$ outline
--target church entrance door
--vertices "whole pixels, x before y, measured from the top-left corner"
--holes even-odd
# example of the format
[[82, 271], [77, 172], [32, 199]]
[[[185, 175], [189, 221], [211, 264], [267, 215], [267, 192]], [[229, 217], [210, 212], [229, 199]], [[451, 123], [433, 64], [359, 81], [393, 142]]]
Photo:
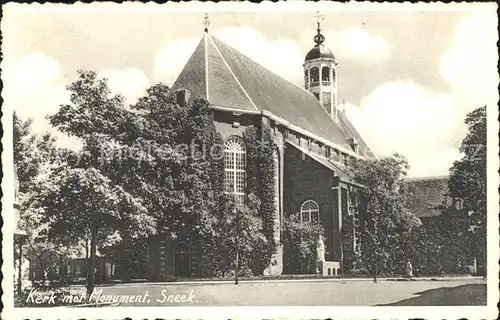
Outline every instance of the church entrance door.
[[186, 277], [190, 276], [191, 272], [190, 267], [190, 255], [189, 246], [184, 243], [180, 243], [175, 247], [173, 256], [174, 260], [174, 275], [181, 277]]

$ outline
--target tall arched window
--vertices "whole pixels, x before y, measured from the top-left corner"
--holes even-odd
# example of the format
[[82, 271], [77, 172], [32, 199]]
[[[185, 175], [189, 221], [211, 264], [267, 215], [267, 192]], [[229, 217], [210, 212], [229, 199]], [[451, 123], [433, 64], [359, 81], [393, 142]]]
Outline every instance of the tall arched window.
[[245, 197], [245, 187], [246, 151], [244, 143], [242, 139], [235, 136], [231, 136], [225, 141], [224, 160], [225, 169], [224, 182], [225, 190], [234, 194], [239, 201], [243, 202]]
[[280, 228], [280, 220], [281, 216], [280, 209], [280, 172], [279, 157], [279, 153], [277, 149], [273, 150], [274, 173], [274, 195], [275, 209], [276, 213], [275, 220], [276, 236], [279, 240], [280, 236], [279, 234]]
[[318, 222], [319, 220], [319, 207], [317, 203], [315, 201], [311, 200], [306, 200], [302, 205], [300, 211], [300, 216], [301, 222]]
[[330, 81], [330, 69], [326, 66], [322, 68], [322, 81]]
[[318, 82], [319, 80], [319, 69], [317, 67], [313, 67], [310, 71], [310, 74], [311, 82]]
[[305, 70], [304, 74], [304, 78], [305, 84], [308, 84], [309, 77], [308, 76], [308, 70]]

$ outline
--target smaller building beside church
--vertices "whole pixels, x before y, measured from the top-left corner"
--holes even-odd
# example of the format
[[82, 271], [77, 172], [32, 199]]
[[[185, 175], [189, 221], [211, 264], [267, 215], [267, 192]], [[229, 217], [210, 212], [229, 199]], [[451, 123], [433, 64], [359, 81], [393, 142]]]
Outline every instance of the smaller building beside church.
[[468, 229], [467, 215], [460, 201], [450, 198], [448, 194], [448, 176], [407, 178], [405, 182], [412, 196], [408, 200], [407, 207], [422, 221], [422, 225], [416, 232], [418, 239], [413, 245], [413, 267], [419, 270], [421, 274], [445, 274], [478, 273], [482, 266], [483, 261], [475, 258], [472, 249], [474, 244]]

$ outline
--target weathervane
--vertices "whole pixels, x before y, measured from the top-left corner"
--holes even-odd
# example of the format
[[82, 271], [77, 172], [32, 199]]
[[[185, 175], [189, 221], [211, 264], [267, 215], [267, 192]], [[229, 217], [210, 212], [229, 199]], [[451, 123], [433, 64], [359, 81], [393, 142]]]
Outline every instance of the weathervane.
[[317, 20], [318, 29], [320, 30], [320, 21], [324, 21], [324, 16], [321, 14], [320, 13], [318, 10], [315, 16], [314, 16]]
[[318, 45], [322, 44], [325, 40], [325, 38], [321, 33], [320, 22], [323, 21], [324, 21], [324, 17], [318, 10], [315, 16], [314, 16], [317, 20], [317, 35], [314, 36], [314, 42]]
[[205, 28], [204, 27], [204, 32], [208, 32], [208, 27], [210, 24], [210, 22], [209, 17], [207, 13], [206, 12], [203, 20], [203, 24]]

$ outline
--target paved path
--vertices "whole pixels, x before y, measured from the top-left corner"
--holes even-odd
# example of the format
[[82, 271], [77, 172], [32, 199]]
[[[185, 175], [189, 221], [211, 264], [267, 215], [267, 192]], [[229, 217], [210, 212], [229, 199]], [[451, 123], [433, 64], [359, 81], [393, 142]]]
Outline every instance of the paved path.
[[[369, 281], [340, 280], [332, 281], [317, 281], [243, 282], [238, 285], [231, 283], [139, 283], [97, 287], [96, 294], [101, 294], [102, 299], [110, 298], [122, 299], [122, 306], [226, 306], [367, 306], [393, 304], [414, 305], [458, 305], [467, 304], [486, 305], [486, 281], [479, 279], [450, 280], [446, 281], [380, 281], [376, 283]], [[129, 303], [123, 302], [128, 299]]]

